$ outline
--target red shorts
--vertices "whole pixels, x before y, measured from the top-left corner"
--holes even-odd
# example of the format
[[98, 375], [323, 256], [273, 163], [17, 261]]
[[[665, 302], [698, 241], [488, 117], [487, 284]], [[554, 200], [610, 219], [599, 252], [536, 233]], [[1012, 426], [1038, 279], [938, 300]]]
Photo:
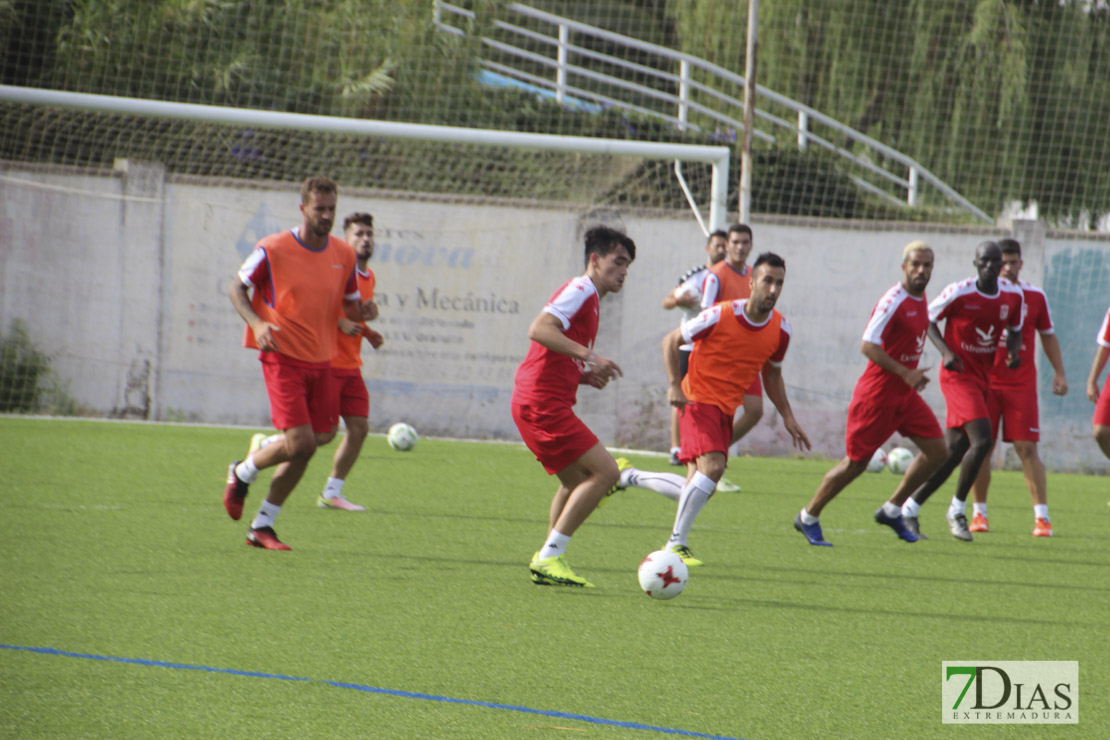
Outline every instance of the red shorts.
[[721, 452], [727, 459], [732, 433], [732, 418], [715, 405], [710, 404], [688, 403], [680, 415], [680, 430], [681, 448], [678, 454], [679, 461], [685, 464], [694, 461], [702, 455], [712, 452]]
[[990, 414], [987, 404], [988, 389], [979, 382], [958, 374], [942, 374], [940, 378], [940, 388], [946, 402], [946, 417], [945, 428], [950, 429], [962, 428], [964, 424], [979, 419], [989, 419]]
[[1106, 382], [1103, 387], [1096, 404], [1092, 422], [1094, 426], [1110, 426], [1110, 382]]
[[895, 431], [909, 438], [941, 438], [943, 434], [936, 417], [918, 392], [910, 392], [901, 397], [896, 403], [883, 403], [873, 396], [861, 398], [853, 397], [848, 409], [846, 439], [847, 456], [855, 462], [870, 461], [873, 454]]
[[329, 433], [338, 425], [338, 399], [333, 389], [332, 372], [328, 363], [315, 364], [298, 362], [272, 352], [261, 353], [264, 378], [270, 403], [272, 423], [276, 429], [284, 431], [291, 428], [308, 425], [317, 433]]
[[340, 416], [368, 417], [369, 409], [369, 395], [359, 369], [344, 369], [332, 368], [333, 381], [338, 400], [338, 412]]
[[1002, 421], [1003, 442], [1024, 441], [1039, 442], [1039, 414], [1036, 388], [1002, 388], [992, 387], [988, 393], [987, 402], [993, 437], [996, 438]]
[[570, 406], [541, 407], [511, 403], [511, 410], [513, 418], [525, 444], [549, 474], [556, 474], [575, 461], [598, 443], [598, 439], [574, 413]]
[[757, 395], [762, 396], [763, 387], [762, 386], [761, 374], [757, 374], [755, 378], [746, 390], [744, 395]]

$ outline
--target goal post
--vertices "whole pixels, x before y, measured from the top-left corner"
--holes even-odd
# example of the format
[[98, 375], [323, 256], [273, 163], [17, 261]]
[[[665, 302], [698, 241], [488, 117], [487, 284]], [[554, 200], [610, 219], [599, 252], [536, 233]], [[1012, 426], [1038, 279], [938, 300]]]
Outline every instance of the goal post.
[[[675, 176], [703, 231], [725, 228], [727, 217], [730, 149], [726, 147], [534, 133], [358, 119], [343, 117], [290, 113], [173, 102], [0, 85], [0, 101], [15, 104], [70, 109], [90, 112], [232, 126], [248, 126], [398, 140], [623, 157], [675, 162]], [[709, 222], [707, 227], [700, 215], [696, 202], [681, 173], [681, 162], [703, 163], [712, 168], [709, 186]]]

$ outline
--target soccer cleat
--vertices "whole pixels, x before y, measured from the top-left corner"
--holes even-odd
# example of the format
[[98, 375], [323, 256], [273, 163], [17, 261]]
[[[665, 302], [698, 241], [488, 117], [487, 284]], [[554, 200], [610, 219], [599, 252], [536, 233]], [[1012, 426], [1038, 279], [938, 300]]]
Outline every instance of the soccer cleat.
[[819, 522], [808, 525], [802, 522], [800, 513], [794, 518], [794, 528], [805, 536], [809, 544], [817, 546], [833, 546], [831, 542], [825, 541]]
[[927, 540], [928, 538], [920, 531], [919, 522], [919, 518], [915, 516], [908, 516], [903, 514], [902, 517], [903, 522], [909, 532], [917, 537], [918, 540]]
[[236, 521], [241, 518], [245, 499], [248, 494], [249, 484], [241, 481], [235, 472], [236, 466], [242, 461], [235, 461], [228, 467], [227, 480], [223, 500], [226, 511], [231, 518]]
[[742, 490], [740, 486], [729, 481], [726, 478], [722, 477], [718, 482], [715, 489], [716, 491], [728, 493], [731, 492], [739, 492]]
[[569, 566], [562, 555], [554, 556], [539, 560], [537, 551], [529, 565], [532, 582], [538, 585], [547, 585], [568, 586], [588, 588], [595, 588], [594, 584], [576, 575]]
[[881, 506], [874, 514], [874, 518], [877, 523], [891, 527], [899, 538], [907, 542], [916, 542], [920, 537], [908, 528], [901, 515], [894, 517], [889, 516]]
[[262, 442], [266, 439], [266, 435], [262, 433], [255, 433], [251, 438], [248, 453], [248, 458], [255, 452], [262, 448]]
[[269, 550], [284, 551], [290, 551], [292, 548], [280, 541], [272, 527], [262, 527], [260, 528], [253, 528], [249, 530], [246, 539], [246, 544], [251, 546]]
[[[612, 486], [598, 502], [597, 508], [601, 508], [608, 500], [608, 498], [619, 491], [625, 490], [626, 486], [621, 484], [619, 476], [617, 483]], [[625, 470], [632, 467], [630, 461], [622, 457], [615, 459], [619, 471], [623, 472]]]
[[969, 531], [974, 533], [979, 532], [984, 533], [989, 531], [989, 523], [987, 517], [975, 512], [969, 526]]
[[318, 497], [317, 506], [323, 509], [332, 509], [356, 512], [365, 511], [365, 507], [353, 503], [344, 498], [341, 494], [329, 499], [321, 495]]
[[693, 567], [697, 567], [703, 565], [704, 561], [694, 556], [691, 549], [685, 545], [676, 544], [667, 546], [666, 551], [673, 552], [679, 556], [688, 568]]
[[967, 520], [965, 514], [957, 514], [954, 516], [946, 513], [946, 518], [952, 535], [958, 539], [965, 541], [972, 541], [973, 537], [969, 529]]
[[1035, 524], [1033, 532], [1033, 537], [1053, 537], [1053, 532], [1051, 523], [1049, 520], [1038, 517], [1035, 520]]

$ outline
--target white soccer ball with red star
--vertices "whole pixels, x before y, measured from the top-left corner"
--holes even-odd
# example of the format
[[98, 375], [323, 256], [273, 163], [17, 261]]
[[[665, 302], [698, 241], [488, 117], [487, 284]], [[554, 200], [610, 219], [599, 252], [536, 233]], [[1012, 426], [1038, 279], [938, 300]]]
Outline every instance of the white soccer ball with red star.
[[638, 570], [639, 583], [646, 594], [655, 599], [666, 600], [676, 597], [685, 589], [689, 576], [689, 568], [676, 553], [665, 551], [656, 551], [649, 554], [641, 563]]

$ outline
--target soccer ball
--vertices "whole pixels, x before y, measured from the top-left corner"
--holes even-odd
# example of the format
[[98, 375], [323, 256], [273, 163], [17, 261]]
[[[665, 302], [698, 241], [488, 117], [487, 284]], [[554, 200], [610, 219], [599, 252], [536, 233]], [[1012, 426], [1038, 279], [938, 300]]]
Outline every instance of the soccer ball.
[[387, 435], [387, 440], [390, 447], [395, 450], [402, 451], [409, 451], [415, 446], [419, 438], [415, 429], [407, 423], [399, 422], [391, 426]]
[[678, 596], [685, 589], [689, 575], [688, 567], [676, 553], [665, 551], [656, 551], [649, 554], [639, 566], [638, 575], [640, 586], [647, 595], [655, 599], [668, 600]]
[[912, 452], [908, 449], [903, 447], [896, 447], [887, 455], [887, 463], [890, 470], [893, 474], [901, 475], [905, 473], [914, 456]]
[[883, 449], [879, 448], [875, 452], [872, 457], [867, 466], [867, 471], [873, 473], [878, 473], [882, 471], [886, 465], [887, 457]]

